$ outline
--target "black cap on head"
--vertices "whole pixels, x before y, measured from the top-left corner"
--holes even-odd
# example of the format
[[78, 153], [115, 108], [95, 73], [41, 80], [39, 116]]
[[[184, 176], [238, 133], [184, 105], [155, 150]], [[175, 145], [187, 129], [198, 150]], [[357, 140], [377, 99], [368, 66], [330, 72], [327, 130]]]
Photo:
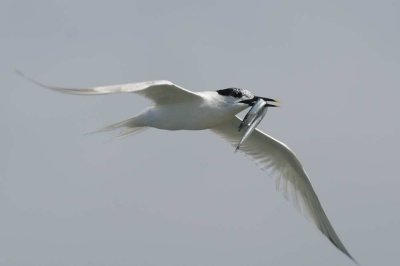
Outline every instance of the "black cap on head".
[[249, 91], [245, 89], [237, 88], [227, 88], [225, 89], [217, 90], [217, 93], [224, 96], [230, 96], [236, 98], [240, 98], [244, 97], [251, 98], [255, 96]]

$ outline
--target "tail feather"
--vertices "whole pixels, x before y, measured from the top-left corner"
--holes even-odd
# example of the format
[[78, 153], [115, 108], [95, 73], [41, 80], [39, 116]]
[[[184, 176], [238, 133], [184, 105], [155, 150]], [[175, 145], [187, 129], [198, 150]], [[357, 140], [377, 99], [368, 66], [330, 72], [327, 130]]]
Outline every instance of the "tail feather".
[[138, 133], [143, 131], [148, 128], [146, 127], [136, 126], [135, 123], [135, 117], [115, 123], [89, 133], [86, 134], [88, 135], [98, 133], [114, 131], [115, 130], [120, 130], [118, 135], [119, 137], [126, 136], [132, 134]]

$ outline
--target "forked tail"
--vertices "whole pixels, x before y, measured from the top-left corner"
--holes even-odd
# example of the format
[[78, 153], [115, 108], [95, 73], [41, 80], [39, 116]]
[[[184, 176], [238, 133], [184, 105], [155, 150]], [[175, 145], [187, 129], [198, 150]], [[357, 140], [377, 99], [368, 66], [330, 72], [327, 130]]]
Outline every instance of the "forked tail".
[[86, 133], [89, 134], [93, 134], [97, 133], [114, 131], [115, 130], [119, 130], [119, 135], [120, 137], [125, 136], [132, 134], [136, 134], [141, 132], [147, 129], [147, 127], [137, 126], [135, 122], [136, 118], [137, 117], [134, 117], [129, 119], [121, 121], [117, 123], [112, 124], [98, 130], [92, 132]]

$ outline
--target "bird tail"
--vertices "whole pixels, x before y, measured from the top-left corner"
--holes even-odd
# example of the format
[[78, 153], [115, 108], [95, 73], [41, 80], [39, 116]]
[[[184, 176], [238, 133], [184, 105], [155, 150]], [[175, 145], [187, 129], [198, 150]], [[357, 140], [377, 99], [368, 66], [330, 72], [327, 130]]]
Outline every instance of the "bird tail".
[[87, 133], [87, 135], [98, 133], [114, 131], [115, 130], [119, 130], [119, 137], [135, 134], [139, 133], [147, 129], [147, 127], [139, 126], [137, 126], [135, 122], [136, 118], [137, 117], [135, 117], [115, 123], [102, 128], [92, 132]]

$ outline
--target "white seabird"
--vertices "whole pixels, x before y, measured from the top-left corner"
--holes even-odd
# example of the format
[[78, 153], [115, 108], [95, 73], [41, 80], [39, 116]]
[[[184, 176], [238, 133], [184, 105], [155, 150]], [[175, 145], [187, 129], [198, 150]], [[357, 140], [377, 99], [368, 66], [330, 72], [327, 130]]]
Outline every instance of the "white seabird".
[[[143, 96], [152, 101], [153, 105], [132, 118], [108, 126], [98, 131], [109, 131], [121, 128], [123, 135], [128, 134], [150, 127], [167, 130], [201, 130], [208, 129], [220, 136], [234, 146], [238, 144], [242, 136], [238, 129], [243, 121], [235, 115], [253, 105], [260, 99], [266, 100], [267, 106], [276, 107], [275, 100], [268, 98], [255, 96], [248, 90], [236, 88], [230, 88], [214, 91], [192, 92], [166, 80], [149, 81], [116, 85], [84, 88], [70, 88], [50, 86], [34, 80], [17, 71], [19, 75], [42, 87], [62, 93], [84, 95], [98, 95], [116, 93], [135, 93]], [[262, 169], [268, 172], [276, 181], [276, 186], [278, 190], [282, 191], [286, 198], [291, 200], [298, 208], [331, 242], [335, 246], [352, 260], [357, 263], [347, 250], [332, 227], [312, 186], [305, 170], [292, 150], [283, 143], [257, 129], [241, 144], [240, 149]]]

